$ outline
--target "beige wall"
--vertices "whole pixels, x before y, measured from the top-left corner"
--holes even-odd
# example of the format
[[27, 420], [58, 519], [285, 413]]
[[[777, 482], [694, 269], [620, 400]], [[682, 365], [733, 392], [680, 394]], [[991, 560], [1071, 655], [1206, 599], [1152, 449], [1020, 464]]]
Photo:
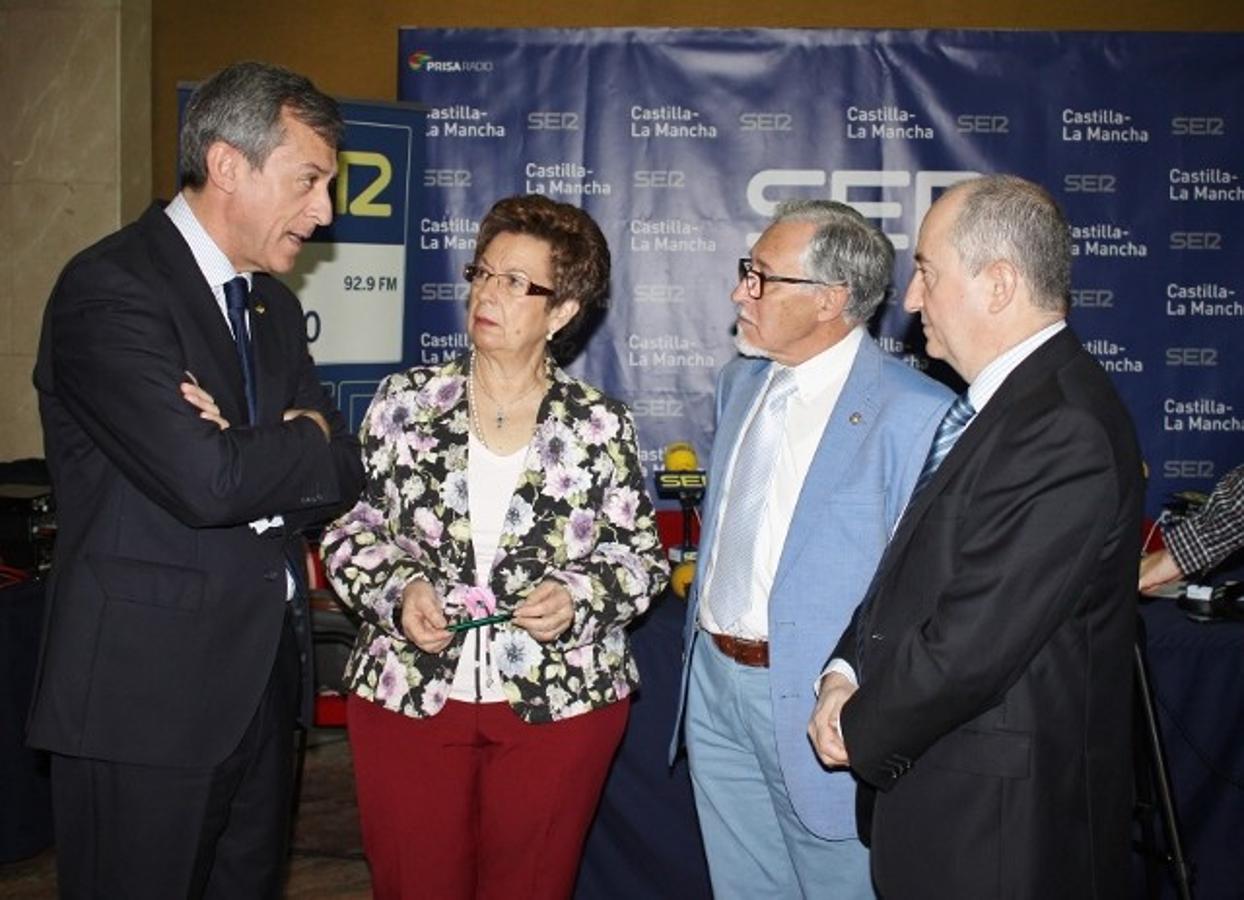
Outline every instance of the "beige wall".
[[57, 274], [68, 257], [133, 215], [151, 195], [150, 164], [150, 0], [0, 0], [0, 183], [0, 460], [43, 455], [31, 374], [44, 304]]
[[913, 28], [928, 27], [1137, 30], [1244, 31], [1244, 3], [1221, 0], [891, 0], [786, 0], [778, 5], [734, 0], [553, 0], [524, 4], [494, 0], [444, 0], [417, 3], [381, 0], [0, 0], [0, 195], [0, 460], [42, 453], [35, 398], [30, 379], [43, 305], [58, 271], [72, 253], [136, 216], [153, 194], [167, 198], [175, 191], [176, 83], [199, 80], [230, 61], [251, 57], [280, 63], [309, 74], [324, 90], [345, 97], [392, 99], [395, 94], [396, 30], [401, 26], [450, 27], [640, 26]]

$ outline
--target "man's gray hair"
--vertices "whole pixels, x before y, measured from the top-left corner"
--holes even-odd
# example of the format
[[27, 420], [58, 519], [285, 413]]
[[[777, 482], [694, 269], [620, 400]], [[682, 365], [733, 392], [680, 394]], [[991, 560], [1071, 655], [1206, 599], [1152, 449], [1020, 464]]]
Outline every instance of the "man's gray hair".
[[821, 200], [792, 200], [779, 203], [774, 222], [810, 222], [817, 228], [802, 257], [805, 272], [809, 278], [827, 282], [844, 282], [850, 291], [844, 311], [845, 317], [853, 323], [867, 322], [885, 298], [892, 275], [895, 248], [883, 232], [852, 207], [835, 201]]
[[1043, 310], [1066, 312], [1069, 299], [1072, 243], [1068, 223], [1053, 197], [1041, 186], [1014, 175], [992, 174], [958, 183], [946, 193], [963, 192], [963, 202], [950, 233], [950, 239], [966, 269], [974, 277], [993, 261], [1004, 260], [1014, 265], [1032, 288], [1034, 305]]
[[308, 78], [281, 67], [258, 62], [241, 62], [226, 67], [197, 88], [186, 106], [179, 147], [179, 178], [183, 187], [202, 188], [207, 182], [207, 151], [215, 141], [224, 141], [241, 152], [253, 168], [262, 168], [270, 154], [286, 138], [280, 116], [286, 109], [300, 122], [310, 128], [335, 151], [344, 132], [344, 124], [335, 100], [317, 89]]

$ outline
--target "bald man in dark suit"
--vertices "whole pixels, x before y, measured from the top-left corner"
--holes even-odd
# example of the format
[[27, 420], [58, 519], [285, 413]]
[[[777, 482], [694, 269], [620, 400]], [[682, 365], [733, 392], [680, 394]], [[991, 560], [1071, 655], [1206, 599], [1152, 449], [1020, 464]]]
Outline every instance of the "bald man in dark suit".
[[1106, 374], [1065, 324], [1070, 266], [1070, 232], [1052, 197], [1030, 181], [991, 175], [956, 185], [937, 200], [922, 225], [905, 307], [921, 315], [930, 355], [948, 361], [969, 385], [936, 433], [929, 459], [865, 598], [833, 654], [809, 731], [824, 763], [850, 766], [860, 778], [860, 832], [870, 840], [873, 878], [882, 898], [1102, 898], [1127, 896], [1131, 789], [1131, 670], [1143, 479], [1133, 425]]

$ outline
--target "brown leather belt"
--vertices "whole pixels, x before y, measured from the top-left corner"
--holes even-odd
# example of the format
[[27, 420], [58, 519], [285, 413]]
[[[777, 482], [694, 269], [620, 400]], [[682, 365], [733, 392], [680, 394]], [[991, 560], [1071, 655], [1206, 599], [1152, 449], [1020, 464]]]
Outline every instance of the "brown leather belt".
[[709, 632], [710, 636], [718, 649], [724, 654], [743, 666], [767, 668], [769, 664], [769, 646], [767, 641], [742, 639], [727, 635]]

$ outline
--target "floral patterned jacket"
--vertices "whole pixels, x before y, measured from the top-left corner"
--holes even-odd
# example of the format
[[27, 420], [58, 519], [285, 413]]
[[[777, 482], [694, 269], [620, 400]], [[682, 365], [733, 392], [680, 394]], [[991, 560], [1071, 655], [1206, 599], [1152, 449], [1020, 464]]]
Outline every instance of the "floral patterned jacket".
[[[488, 586], [499, 612], [514, 610], [529, 591], [546, 578], [562, 582], [572, 597], [575, 618], [564, 634], [544, 645], [507, 622], [494, 626], [492, 649], [507, 700], [522, 719], [534, 723], [570, 718], [626, 697], [639, 683], [624, 628], [664, 585], [669, 570], [655, 528], [654, 512], [642, 480], [632, 417], [628, 408], [550, 364], [551, 386], [541, 406], [525, 467], [509, 505]], [[445, 704], [465, 638], [461, 631], [444, 651], [426, 654], [405, 639], [393, 617], [404, 587], [413, 579], [426, 578], [436, 589], [451, 620], [477, 601], [467, 495], [468, 409], [465, 386], [470, 358], [463, 356], [439, 367], [420, 367], [390, 376], [379, 386], [360, 433], [367, 485], [358, 504], [327, 531], [322, 544], [327, 571], [339, 595], [365, 618], [345, 672], [349, 688], [362, 697], [416, 718], [435, 715]]]

